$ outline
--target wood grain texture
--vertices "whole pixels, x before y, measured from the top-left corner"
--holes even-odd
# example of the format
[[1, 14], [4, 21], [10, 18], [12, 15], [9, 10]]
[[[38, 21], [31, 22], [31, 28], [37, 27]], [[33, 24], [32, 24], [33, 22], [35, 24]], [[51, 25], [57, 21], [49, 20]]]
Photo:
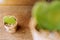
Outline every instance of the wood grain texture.
[[0, 5], [32, 5], [38, 0], [2, 0], [0, 3]]
[[[29, 20], [31, 16], [31, 12], [32, 6], [0, 6], [0, 40], [32, 40], [32, 36], [30, 32], [30, 30], [28, 26]], [[11, 15], [16, 17], [18, 21], [18, 29], [16, 33], [14, 34], [10, 34], [7, 32], [5, 30], [3, 23], [3, 17], [7, 15]]]

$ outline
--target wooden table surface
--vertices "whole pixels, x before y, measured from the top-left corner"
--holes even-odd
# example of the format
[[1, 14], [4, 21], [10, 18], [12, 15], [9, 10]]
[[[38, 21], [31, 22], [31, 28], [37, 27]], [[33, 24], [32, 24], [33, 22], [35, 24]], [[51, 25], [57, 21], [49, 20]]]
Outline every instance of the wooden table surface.
[[[32, 36], [30, 32], [30, 30], [28, 26], [29, 20], [31, 16], [31, 12], [32, 6], [0, 6], [0, 40], [32, 40]], [[3, 23], [3, 17], [7, 15], [9, 15], [16, 16], [16, 17], [18, 21], [17, 20], [19, 27], [18, 25], [18, 29], [16, 33], [12, 34], [9, 33], [5, 31], [5, 29]]]

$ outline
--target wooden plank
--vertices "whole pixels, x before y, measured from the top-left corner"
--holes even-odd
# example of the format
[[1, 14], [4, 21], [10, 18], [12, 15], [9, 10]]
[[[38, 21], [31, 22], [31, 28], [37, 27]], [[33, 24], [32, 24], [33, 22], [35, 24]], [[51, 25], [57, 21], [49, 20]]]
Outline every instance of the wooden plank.
[[32, 5], [38, 0], [1, 0], [0, 3], [0, 5]]
[[[31, 34], [28, 26], [29, 20], [31, 16], [31, 12], [32, 6], [0, 6], [0, 40], [32, 40], [32, 35]], [[16, 30], [18, 31], [14, 34], [10, 34], [7, 32], [5, 30], [3, 23], [3, 17], [7, 15], [17, 16], [16, 17], [18, 20], [19, 27], [18, 25], [19, 30]]]

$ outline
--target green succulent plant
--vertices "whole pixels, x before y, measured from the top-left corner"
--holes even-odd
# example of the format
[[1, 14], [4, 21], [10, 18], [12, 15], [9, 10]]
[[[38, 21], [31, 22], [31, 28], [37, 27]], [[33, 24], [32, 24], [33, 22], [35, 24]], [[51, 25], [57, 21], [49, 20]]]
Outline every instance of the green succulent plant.
[[10, 24], [8, 25], [15, 24], [16, 23], [16, 19], [12, 16], [4, 16], [3, 20], [5, 24]]
[[34, 6], [32, 10], [32, 17], [36, 19], [37, 20], [38, 28], [38, 29], [43, 28], [41, 29], [46, 29], [50, 31], [56, 30], [60, 31], [60, 1], [54, 1], [50, 3], [44, 2], [37, 2]]

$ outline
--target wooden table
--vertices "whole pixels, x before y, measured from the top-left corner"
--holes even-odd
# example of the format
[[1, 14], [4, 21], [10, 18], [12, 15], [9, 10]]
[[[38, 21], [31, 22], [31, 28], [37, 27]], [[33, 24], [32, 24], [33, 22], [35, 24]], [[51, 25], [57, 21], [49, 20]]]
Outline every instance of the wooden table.
[[[32, 40], [32, 36], [30, 32], [30, 30], [28, 26], [29, 20], [31, 16], [31, 12], [32, 6], [0, 6], [0, 40]], [[13, 34], [11, 34], [5, 31], [5, 29], [3, 23], [3, 17], [7, 15], [9, 15], [16, 16], [16, 17], [18, 20], [18, 26], [19, 24], [17, 32]]]

